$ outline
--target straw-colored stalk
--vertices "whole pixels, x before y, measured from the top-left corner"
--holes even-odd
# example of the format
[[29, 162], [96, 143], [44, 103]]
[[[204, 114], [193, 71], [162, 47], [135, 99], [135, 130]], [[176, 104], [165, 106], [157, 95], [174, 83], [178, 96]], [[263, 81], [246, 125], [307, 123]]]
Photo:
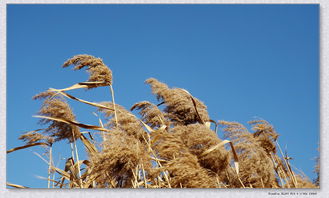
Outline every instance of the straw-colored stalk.
[[291, 169], [291, 168], [288, 161], [285, 157], [279, 144], [277, 140], [276, 139], [276, 143], [279, 149], [283, 159], [287, 167], [288, 171], [289, 174], [291, 179], [292, 179], [294, 186], [297, 187], [298, 185], [297, 179], [296, 178], [292, 170]]
[[112, 98], [112, 100], [114, 111], [115, 122], [118, 127], [118, 121], [116, 108], [114, 95], [114, 91], [112, 85], [109, 85]]
[[76, 144], [76, 138], [73, 130], [72, 129], [73, 145], [71, 142], [71, 147], [72, 155], [73, 159], [76, 159], [77, 166], [80, 182], [80, 188], [82, 188], [82, 181], [81, 177], [80, 164], [78, 150]]
[[[49, 149], [49, 159], [48, 174], [48, 188], [50, 188], [50, 184], [51, 176], [52, 168], [51, 168], [53, 163], [52, 160], [52, 146], [50, 146]], [[54, 186], [54, 183], [53, 184]]]

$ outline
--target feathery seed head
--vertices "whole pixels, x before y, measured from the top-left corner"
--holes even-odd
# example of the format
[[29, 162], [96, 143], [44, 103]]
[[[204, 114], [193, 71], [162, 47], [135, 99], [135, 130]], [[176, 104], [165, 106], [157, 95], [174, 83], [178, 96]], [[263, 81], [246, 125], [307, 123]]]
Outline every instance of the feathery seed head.
[[63, 67], [67, 67], [70, 65], [75, 65], [74, 70], [79, 70], [85, 67], [88, 67], [87, 70], [90, 74], [88, 81], [89, 82], [99, 82], [95, 84], [88, 84], [88, 89], [97, 87], [102, 86], [107, 86], [112, 84], [112, 71], [103, 63], [102, 59], [89, 55], [77, 55], [69, 59], [64, 63]]
[[181, 138], [175, 134], [171, 132], [169, 132], [165, 130], [160, 130], [158, 131], [150, 134], [151, 136], [152, 148], [161, 159], [167, 160], [171, 160], [179, 156], [183, 153], [189, 153], [188, 149], [184, 144]]
[[152, 128], [156, 127], [159, 127], [163, 125], [169, 125], [168, 121], [166, 120], [164, 115], [162, 111], [155, 105], [147, 101], [143, 101], [135, 104], [131, 107], [131, 111], [135, 110], [140, 110], [139, 114], [142, 116], [142, 120], [147, 124], [149, 124]]
[[222, 140], [219, 139], [215, 133], [204, 125], [200, 124], [193, 124], [185, 126], [177, 126], [173, 128], [173, 133], [181, 138], [181, 139], [185, 145], [189, 150], [189, 152], [197, 157], [201, 166], [214, 172], [219, 174], [226, 169], [229, 165], [230, 158], [229, 153], [225, 150], [224, 146], [221, 147], [205, 155], [203, 155], [204, 152], [214, 146], [220, 143]]
[[189, 153], [185, 153], [168, 162], [164, 167], [168, 171], [170, 175], [170, 182], [172, 187], [177, 188], [183, 187], [184, 188], [214, 188], [218, 187], [215, 177], [208, 171], [199, 165], [197, 157]]
[[25, 144], [29, 144], [36, 143], [42, 141], [44, 141], [49, 144], [47, 145], [52, 145], [54, 141], [54, 138], [47, 136], [41, 134], [35, 131], [32, 131], [28, 132], [20, 136], [19, 139], [25, 141], [23, 142], [28, 142]]
[[[114, 128], [118, 127], [120, 130], [124, 131], [129, 135], [133, 136], [139, 140], [143, 142], [146, 134], [140, 122], [136, 117], [136, 116], [131, 113], [128, 111], [123, 107], [117, 104], [115, 106], [116, 107], [116, 111], [118, 123], [118, 126], [116, 126], [116, 121], [114, 115], [114, 111], [100, 108], [99, 111], [100, 111], [106, 114], [104, 115], [109, 118], [109, 120], [107, 124], [110, 128]], [[113, 103], [111, 102], [102, 102], [101, 104], [105, 106], [110, 107], [114, 109], [114, 107]]]
[[[59, 118], [74, 121], [75, 117], [70, 107], [63, 97], [53, 92], [47, 92], [43, 92], [33, 97], [35, 99], [45, 99], [39, 111], [39, 115], [41, 115], [55, 118]], [[50, 136], [55, 138], [55, 141], [59, 141], [64, 139], [68, 139], [70, 143], [79, 138], [81, 134], [79, 128], [76, 126], [61, 122], [42, 118], [40, 121], [41, 124], [49, 124], [49, 125], [45, 132], [50, 133]]]
[[252, 125], [252, 130], [254, 130], [256, 132], [253, 134], [256, 140], [260, 143], [261, 147], [265, 149], [265, 150], [270, 156], [270, 152], [275, 153], [276, 153], [276, 147], [275, 142], [279, 136], [277, 132], [275, 131], [273, 126], [265, 120], [255, 120], [247, 122]]
[[93, 170], [92, 175], [98, 178], [96, 181], [101, 184], [106, 184], [113, 180], [116, 182], [117, 187], [132, 187], [131, 183], [133, 176], [132, 170], [135, 170], [136, 167], [141, 164], [147, 169], [151, 168], [150, 160], [148, 155], [147, 150], [144, 145], [140, 143], [137, 139], [129, 135], [124, 131], [119, 130], [115, 129], [109, 135], [108, 133], [107, 139], [104, 143], [104, 149], [99, 153], [93, 156], [92, 157]]
[[[165, 84], [159, 81], [154, 78], [146, 79], [146, 83], [150, 85], [153, 93], [156, 95], [158, 100], [163, 100], [166, 106], [167, 107], [163, 110], [167, 113], [167, 117], [176, 124], [183, 125], [191, 124], [195, 123], [200, 122], [200, 118], [204, 122], [208, 121], [209, 119], [207, 108], [202, 102], [192, 96], [186, 91], [182, 89], [178, 88], [171, 89]], [[194, 105], [192, 98], [194, 99], [196, 107]], [[197, 108], [197, 113], [196, 111]]]
[[262, 147], [261, 142], [256, 139], [253, 134], [249, 132], [247, 128], [242, 125], [242, 124], [235, 122], [220, 121], [219, 123], [224, 127], [223, 131], [225, 136], [230, 139], [233, 143], [238, 153], [240, 168], [240, 174], [242, 182], [247, 186], [251, 185], [257, 188], [261, 188], [265, 185], [265, 188], [269, 188], [273, 187], [277, 185], [277, 183], [274, 170], [274, 166], [271, 159], [265, 149]]

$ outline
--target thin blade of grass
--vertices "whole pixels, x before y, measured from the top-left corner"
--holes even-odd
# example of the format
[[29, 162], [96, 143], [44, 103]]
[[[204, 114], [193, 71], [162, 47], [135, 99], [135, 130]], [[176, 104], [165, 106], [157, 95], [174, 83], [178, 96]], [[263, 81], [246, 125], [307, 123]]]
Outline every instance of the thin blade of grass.
[[141, 120], [139, 120], [147, 130], [149, 133], [154, 132], [154, 130], [149, 126]]
[[81, 82], [77, 84], [84, 85], [91, 86], [89, 85], [96, 86], [102, 86], [100, 85], [105, 86], [109, 85], [107, 83], [107, 82], [103, 81], [96, 81], [92, 82]]
[[78, 126], [82, 128], [96, 130], [110, 132], [110, 130], [103, 128], [98, 126], [92, 125], [83, 124], [78, 122], [65, 119], [61, 118], [57, 118], [45, 116], [35, 115], [37, 116], [32, 116], [34, 117], [47, 119], [61, 122], [74, 125]]
[[78, 84], [75, 84], [69, 87], [62, 89], [58, 89], [61, 91], [66, 91], [76, 89], [84, 88], [88, 88], [88, 86], [86, 85], [81, 85], [80, 83], [76, 83]]
[[[79, 160], [79, 164], [81, 165], [82, 164], [86, 164], [84, 165], [90, 166], [91, 165], [90, 161], [86, 160]], [[75, 163], [74, 166], [74, 168], [77, 168], [78, 167], [78, 163]]]
[[6, 182], [6, 185], [12, 187], [22, 189], [30, 188], [25, 186], [9, 183], [10, 182]]
[[70, 174], [58, 168], [53, 166], [52, 168], [59, 174], [65, 178], [65, 179], [70, 180]]
[[57, 184], [61, 182], [59, 181], [58, 181], [44, 177], [40, 176], [35, 176], [38, 178], [44, 180], [50, 181], [54, 183], [55, 183], [56, 186]]
[[37, 152], [33, 152], [33, 154], [34, 154], [40, 158], [42, 160], [48, 165], [49, 165], [49, 162], [38, 153]]
[[90, 154], [94, 154], [98, 152], [98, 151], [95, 145], [90, 142], [83, 134], [81, 134], [80, 139], [83, 143], [85, 147]]
[[84, 100], [73, 96], [69, 94], [64, 92], [64, 91], [52, 88], [50, 88], [49, 91], [57, 92], [66, 97], [80, 102], [93, 106], [100, 108], [102, 108], [114, 111], [115, 110], [111, 108], [97, 103]]
[[9, 150], [7, 150], [7, 154], [15, 151], [31, 147], [40, 145], [49, 146], [48, 144], [43, 142], [38, 142], [40, 143], [33, 143], [26, 145], [18, 147], [13, 148]]

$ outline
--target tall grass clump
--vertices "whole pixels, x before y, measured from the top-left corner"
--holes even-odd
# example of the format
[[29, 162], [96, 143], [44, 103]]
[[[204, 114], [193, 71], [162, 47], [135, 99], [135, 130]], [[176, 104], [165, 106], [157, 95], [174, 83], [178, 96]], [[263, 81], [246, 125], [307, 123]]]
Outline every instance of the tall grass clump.
[[[115, 103], [112, 72], [101, 59], [90, 55], [78, 55], [68, 59], [62, 67], [74, 66], [74, 70], [86, 69], [89, 74], [88, 80], [60, 89], [50, 88], [32, 98], [43, 101], [37, 116], [39, 123], [46, 127], [22, 134], [19, 138], [26, 144], [9, 150], [6, 153], [36, 146], [41, 146], [45, 148], [46, 157], [39, 156], [47, 163], [48, 168], [47, 177], [48, 188], [319, 188], [319, 159], [317, 159], [316, 172], [318, 177], [312, 182], [305, 176], [294, 169], [288, 156], [284, 156], [278, 142], [279, 134], [271, 124], [265, 120], [253, 120], [249, 122], [249, 129], [241, 123], [221, 120], [216, 122], [210, 118], [205, 104], [185, 90], [180, 88], [171, 88], [164, 83], [154, 78], [150, 78], [145, 81], [150, 87], [157, 100], [156, 104], [149, 101], [138, 102], [128, 109]], [[68, 102], [72, 100], [91, 106], [98, 112], [98, 124], [93, 125], [79, 122], [79, 116], [74, 114]], [[93, 102], [73, 96], [67, 92], [76, 89], [83, 89], [91, 90], [100, 87], [108, 87], [111, 101]], [[59, 142], [69, 143], [69, 151], [62, 166], [55, 165], [53, 154], [53, 145]], [[7, 183], [8, 187], [27, 188], [20, 185]], [[218, 132], [224, 137], [219, 139]], [[77, 146], [81, 144], [84, 148]]]

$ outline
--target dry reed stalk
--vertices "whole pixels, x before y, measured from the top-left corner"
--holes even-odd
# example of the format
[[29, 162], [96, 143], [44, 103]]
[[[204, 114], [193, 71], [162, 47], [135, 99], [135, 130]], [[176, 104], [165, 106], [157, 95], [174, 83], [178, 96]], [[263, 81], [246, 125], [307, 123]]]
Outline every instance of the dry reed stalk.
[[132, 181], [134, 188], [139, 188], [139, 184], [137, 174], [138, 176], [138, 164], [135, 169], [136, 170], [132, 170], [133, 176], [134, 176], [134, 180]]
[[[279, 165], [279, 163], [277, 163], [274, 156], [273, 157], [273, 153], [270, 153], [271, 158], [273, 163], [274, 169], [280, 181], [281, 185], [283, 184], [283, 180], [281, 174], [281, 172], [279, 168], [280, 168]], [[275, 156], [277, 156], [276, 154]]]
[[[106, 136], [104, 132], [105, 131], [102, 131], [102, 135], [103, 141], [106, 141]], [[102, 128], [104, 128], [104, 125], [101, 119], [99, 117], [99, 123]]]
[[283, 187], [291, 188], [294, 186], [290, 186], [290, 183], [291, 177], [288, 172], [289, 172], [287, 168], [284, 164], [283, 160], [277, 155], [274, 155], [274, 159], [277, 164], [277, 168], [279, 175], [279, 177], [283, 179], [285, 181], [281, 183], [282, 188]]
[[53, 169], [51, 169], [53, 161], [52, 163], [52, 145], [49, 149], [49, 159], [48, 174], [48, 188], [50, 188], [50, 184], [51, 170]]
[[114, 112], [115, 122], [118, 127], [118, 120], [116, 107], [115, 102], [114, 95], [114, 91], [112, 85], [109, 86], [110, 88], [112, 99], [113, 106]]
[[52, 182], [53, 180], [52, 184], [52, 188], [55, 188], [55, 183], [58, 181], [55, 181], [55, 172], [52, 170], [53, 171], [52, 176]]
[[141, 166], [143, 175], [144, 185], [145, 188], [149, 188], [148, 187], [145, 171], [143, 163]]
[[[243, 188], [246, 188], [242, 181], [240, 177], [239, 176], [237, 177]], [[250, 185], [251, 185], [251, 184], [250, 183]]]
[[287, 172], [289, 176], [292, 181], [292, 183], [296, 188], [298, 185], [297, 180], [294, 174], [291, 169], [288, 161], [285, 157], [279, 144], [277, 140], [276, 139], [276, 143], [279, 149], [283, 159], [285, 163], [286, 167], [288, 171], [284, 171]]
[[79, 178], [80, 183], [79, 184], [81, 189], [82, 187], [82, 182], [81, 175], [79, 157], [78, 150], [76, 144], [76, 143], [75, 139], [73, 143], [74, 147], [75, 155], [76, 157], [77, 167]]
[[71, 152], [71, 156], [74, 162], [75, 161], [76, 161], [74, 150], [74, 146], [73, 143], [70, 143]]
[[71, 142], [71, 148], [73, 160], [75, 160], [76, 158], [78, 172], [79, 176], [79, 180], [80, 182], [79, 181], [80, 188], [82, 188], [82, 184], [81, 175], [80, 168], [79, 159], [78, 150], [76, 145], [76, 141], [77, 137], [76, 139], [74, 132], [72, 130], [73, 144]]

